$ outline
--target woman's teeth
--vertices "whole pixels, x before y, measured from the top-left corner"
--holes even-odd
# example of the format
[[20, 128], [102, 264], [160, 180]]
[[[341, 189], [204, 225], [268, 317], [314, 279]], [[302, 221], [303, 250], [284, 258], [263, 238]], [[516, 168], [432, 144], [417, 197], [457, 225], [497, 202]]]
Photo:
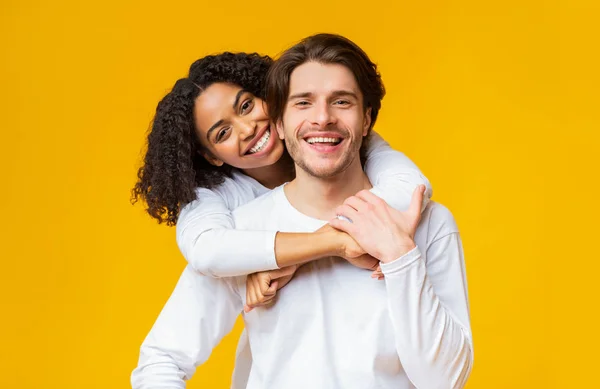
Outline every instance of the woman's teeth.
[[253, 154], [262, 150], [266, 145], [270, 137], [270, 130], [266, 130], [265, 132], [259, 141], [249, 150], [249, 154]]
[[341, 139], [339, 138], [316, 137], [310, 137], [312, 138], [307, 138], [306, 140], [309, 144], [320, 143], [330, 143], [337, 144], [341, 142]]

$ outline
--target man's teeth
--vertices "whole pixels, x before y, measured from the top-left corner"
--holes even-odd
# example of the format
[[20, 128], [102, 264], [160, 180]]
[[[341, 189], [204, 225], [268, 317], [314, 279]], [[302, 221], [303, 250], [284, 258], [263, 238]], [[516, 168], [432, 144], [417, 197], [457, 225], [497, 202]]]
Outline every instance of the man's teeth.
[[341, 142], [341, 139], [339, 138], [318, 137], [310, 137], [312, 138], [307, 138], [306, 140], [309, 144], [320, 143], [332, 143], [336, 144]]
[[252, 154], [262, 150], [266, 145], [270, 137], [270, 130], [266, 130], [265, 132], [259, 141], [249, 150], [249, 154]]

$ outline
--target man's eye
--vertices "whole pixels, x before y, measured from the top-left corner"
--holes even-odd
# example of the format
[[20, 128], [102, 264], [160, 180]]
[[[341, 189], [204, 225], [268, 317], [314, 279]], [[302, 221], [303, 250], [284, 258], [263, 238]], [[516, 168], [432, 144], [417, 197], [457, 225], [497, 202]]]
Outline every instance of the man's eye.
[[335, 104], [340, 105], [349, 105], [350, 103], [349, 101], [343, 100], [339, 100], [335, 102]]
[[305, 101], [300, 101], [295, 104], [301, 106], [305, 106], [309, 105], [309, 102]]

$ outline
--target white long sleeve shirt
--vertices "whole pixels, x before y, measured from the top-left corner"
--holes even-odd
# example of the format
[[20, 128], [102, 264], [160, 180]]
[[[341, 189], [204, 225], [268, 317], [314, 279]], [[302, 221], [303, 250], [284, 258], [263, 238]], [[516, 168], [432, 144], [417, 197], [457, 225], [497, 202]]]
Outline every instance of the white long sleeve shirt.
[[[201, 188], [197, 189], [197, 199], [182, 209], [177, 224], [176, 239], [181, 252], [192, 267], [203, 274], [218, 277], [243, 275], [277, 268], [274, 249], [276, 231], [237, 231], [231, 215], [231, 211], [265, 193], [269, 190], [250, 177], [235, 171], [231, 178], [226, 178], [224, 184], [212, 189]], [[431, 185], [415, 164], [402, 153], [393, 149], [377, 133], [373, 132], [368, 143], [365, 171], [372, 185], [377, 189], [380, 196], [396, 209], [403, 210], [408, 207], [413, 191], [418, 185], [423, 184], [427, 187], [423, 207], [424, 208], [432, 194]]]
[[[439, 204], [431, 203], [426, 208], [415, 236], [416, 248], [393, 262], [382, 265], [385, 282], [370, 279], [369, 272], [355, 267], [338, 258], [327, 258], [303, 265], [288, 285], [279, 291], [276, 303], [269, 308], [257, 308], [243, 316], [250, 343], [253, 361], [249, 367], [242, 352], [235, 362], [250, 369], [247, 382], [233, 389], [284, 388], [357, 388], [462, 388], [469, 374], [473, 358], [464, 258], [458, 230], [450, 212]], [[188, 266], [142, 347], [139, 366], [132, 375], [133, 388], [185, 388], [185, 381], [209, 356], [212, 350], [231, 329], [244, 304], [246, 278], [242, 276], [217, 279], [200, 275]], [[234, 221], [239, 228], [253, 230], [278, 230], [292, 232], [308, 232], [319, 228], [326, 223], [298, 212], [287, 200], [282, 187], [234, 211]]]

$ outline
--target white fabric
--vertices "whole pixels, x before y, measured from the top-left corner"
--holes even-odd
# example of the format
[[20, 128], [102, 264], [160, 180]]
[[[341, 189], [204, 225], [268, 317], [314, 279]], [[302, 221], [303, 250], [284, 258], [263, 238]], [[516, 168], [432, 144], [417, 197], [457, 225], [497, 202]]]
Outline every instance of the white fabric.
[[[257, 308], [243, 315], [253, 357], [247, 385], [248, 389], [277, 388], [353, 389], [374, 388], [462, 388], [469, 374], [473, 358], [465, 269], [461, 242], [455, 222], [449, 211], [439, 204], [431, 203], [426, 208], [415, 237], [417, 248], [391, 263], [382, 265], [385, 281], [371, 280], [369, 271], [359, 269], [338, 258], [327, 258], [303, 265], [288, 285], [279, 291], [276, 303], [268, 308]], [[183, 388], [198, 366], [208, 358], [212, 350], [231, 329], [243, 306], [245, 294], [245, 276], [216, 279], [200, 275], [188, 266], [142, 347], [138, 368], [131, 374], [134, 389], [167, 388]], [[301, 214], [287, 201], [283, 189], [279, 188], [234, 211], [234, 222], [240, 229], [306, 232], [320, 228], [325, 222]], [[247, 354], [240, 353], [236, 362], [239, 366], [248, 365]], [[243, 383], [233, 389], [245, 388]]]

